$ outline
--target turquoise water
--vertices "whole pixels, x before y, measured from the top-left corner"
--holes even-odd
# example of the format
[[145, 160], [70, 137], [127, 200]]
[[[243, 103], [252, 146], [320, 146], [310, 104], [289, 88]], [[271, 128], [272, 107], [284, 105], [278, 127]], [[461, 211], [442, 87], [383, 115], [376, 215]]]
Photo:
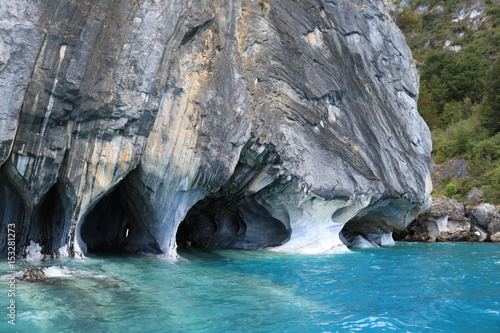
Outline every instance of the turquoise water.
[[[45, 282], [16, 282], [16, 327], [7, 324], [7, 285], [3, 280], [0, 288], [5, 289], [1, 297], [5, 315], [0, 323], [0, 332], [251, 332], [377, 332], [390, 331], [415, 332], [500, 332], [500, 244], [448, 243], [421, 244], [413, 243], [397, 243], [396, 247], [358, 250], [336, 255], [288, 255], [257, 251], [225, 250], [181, 253], [187, 260], [173, 263], [150, 258], [131, 256], [91, 256], [84, 260], [62, 260], [68, 268], [88, 272], [93, 275], [55, 278]], [[17, 267], [25, 267], [27, 262], [19, 261]], [[6, 261], [0, 261], [3, 268], [7, 266]]]

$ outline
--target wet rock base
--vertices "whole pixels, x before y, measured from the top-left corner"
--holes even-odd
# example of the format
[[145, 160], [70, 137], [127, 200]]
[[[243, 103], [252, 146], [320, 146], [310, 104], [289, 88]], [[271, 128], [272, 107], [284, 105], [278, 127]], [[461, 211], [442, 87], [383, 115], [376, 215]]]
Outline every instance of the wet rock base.
[[431, 207], [422, 213], [406, 228], [402, 231], [395, 231], [393, 235], [394, 239], [398, 241], [421, 242], [459, 242], [463, 241], [468, 242], [500, 242], [500, 208], [484, 202], [481, 190], [474, 189], [468, 196], [463, 203], [457, 201], [446, 197], [435, 197]]

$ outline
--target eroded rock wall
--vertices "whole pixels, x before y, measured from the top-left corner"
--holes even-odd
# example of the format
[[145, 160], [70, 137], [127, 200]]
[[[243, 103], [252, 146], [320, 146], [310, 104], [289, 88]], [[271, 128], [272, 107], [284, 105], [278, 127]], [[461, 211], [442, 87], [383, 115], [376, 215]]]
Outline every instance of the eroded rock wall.
[[283, 1], [220, 0], [210, 1], [142, 0], [42, 1], [18, 0], [0, 4], [0, 95], [4, 99], [0, 111], [0, 223], [16, 223], [18, 245], [26, 256], [80, 255], [96, 248], [114, 248], [176, 257], [177, 231], [182, 222], [181, 242], [217, 246], [228, 246], [316, 253], [346, 248], [338, 234], [348, 221], [350, 234], [382, 235], [405, 227], [430, 200], [429, 156], [431, 147], [429, 130], [416, 111], [418, 76], [409, 50], [381, 1]]

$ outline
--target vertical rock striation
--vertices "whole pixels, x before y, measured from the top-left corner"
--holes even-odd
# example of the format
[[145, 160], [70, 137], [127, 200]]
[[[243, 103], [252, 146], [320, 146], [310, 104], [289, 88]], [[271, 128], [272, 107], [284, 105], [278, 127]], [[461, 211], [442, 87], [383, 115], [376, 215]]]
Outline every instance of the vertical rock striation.
[[[405, 40], [379, 1], [268, 1], [238, 0], [192, 1], [168, 0], [108, 0], [41, 2], [18, 0], [0, 4], [0, 96], [4, 99], [0, 111], [0, 224], [15, 223], [19, 248], [25, 256], [81, 256], [88, 251], [119, 250], [150, 253], [175, 258], [177, 245], [206, 247], [271, 248], [277, 251], [316, 253], [340, 250], [360, 239], [372, 246], [390, 244], [392, 229], [403, 229], [430, 201], [429, 155], [431, 147], [429, 130], [417, 113], [418, 76]], [[5, 250], [5, 237], [1, 237], [1, 250]]]

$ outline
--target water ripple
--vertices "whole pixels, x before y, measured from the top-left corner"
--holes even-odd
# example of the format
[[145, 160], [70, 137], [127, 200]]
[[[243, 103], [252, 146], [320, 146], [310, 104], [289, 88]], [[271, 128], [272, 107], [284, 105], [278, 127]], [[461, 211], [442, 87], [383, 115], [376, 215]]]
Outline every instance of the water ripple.
[[[340, 255], [325, 255], [311, 256], [278, 254], [259, 251], [228, 251], [216, 250], [204, 253], [185, 253], [186, 261], [170, 263], [143, 257], [91, 257], [90, 259], [64, 262], [68, 268], [85, 271], [105, 278], [95, 279], [91, 275], [55, 278], [49, 281], [38, 283], [19, 282], [17, 299], [19, 310], [17, 330], [21, 332], [294, 332], [357, 332], [361, 331], [382, 332], [390, 331], [417, 332], [496, 332], [500, 326], [500, 261], [500, 244], [398, 244], [393, 248], [356, 250]], [[4, 321], [0, 326], [0, 332], [9, 332]], [[2, 280], [0, 287], [6, 286]]]

